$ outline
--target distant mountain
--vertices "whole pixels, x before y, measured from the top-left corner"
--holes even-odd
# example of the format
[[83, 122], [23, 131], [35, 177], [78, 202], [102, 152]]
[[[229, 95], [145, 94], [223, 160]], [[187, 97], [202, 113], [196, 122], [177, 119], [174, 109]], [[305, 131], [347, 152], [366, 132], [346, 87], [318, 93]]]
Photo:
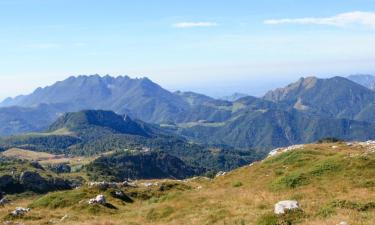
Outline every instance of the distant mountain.
[[38, 88], [31, 94], [7, 99], [0, 104], [1, 107], [13, 106], [34, 107], [43, 104], [55, 104], [66, 105], [68, 111], [77, 111], [87, 109], [102, 109], [114, 111], [121, 114], [130, 113], [133, 117], [141, 119], [148, 122], [159, 122], [173, 120], [175, 115], [186, 111], [190, 107], [181, 97], [170, 92], [162, 88], [147, 78], [136, 79], [132, 79], [126, 76], [113, 77], [109, 76], [101, 77], [98, 75], [86, 76], [71, 77], [63, 81], [59, 81], [52, 85], [44, 88]]
[[6, 107], [0, 108], [0, 136], [12, 135], [22, 133], [33, 131], [41, 131], [46, 129], [56, 118], [62, 114], [66, 108], [65, 106], [61, 105], [49, 105], [43, 104], [36, 107], [22, 107], [16, 106]]
[[249, 95], [241, 93], [233, 93], [233, 94], [228, 96], [224, 96], [220, 98], [221, 100], [230, 101], [232, 102], [240, 99], [241, 98], [249, 96]]
[[366, 140], [375, 138], [375, 124], [371, 123], [351, 120], [316, 116], [307, 114], [294, 109], [284, 109], [278, 105], [270, 102], [254, 99], [251, 102], [249, 98], [246, 102], [252, 104], [245, 108], [233, 114], [231, 118], [223, 122], [217, 123], [205, 123], [195, 124], [191, 126], [181, 126], [176, 128], [178, 133], [199, 142], [209, 144], [221, 144], [231, 146], [242, 149], [257, 149], [263, 152], [278, 147], [301, 143], [310, 143], [326, 137], [334, 137], [347, 140]]
[[353, 81], [357, 83], [368, 88], [368, 89], [375, 90], [375, 76], [371, 75], [351, 75], [346, 78]]
[[173, 93], [179, 96], [191, 106], [197, 106], [208, 103], [214, 101], [215, 101], [215, 99], [202, 94], [197, 93], [193, 92], [185, 92], [177, 91]]
[[74, 113], [67, 113], [56, 120], [49, 128], [50, 133], [60, 129], [67, 129], [71, 131], [79, 132], [83, 129], [87, 129], [91, 127], [99, 127], [109, 129], [113, 132], [117, 133], [133, 135], [137, 135], [147, 137], [151, 136], [151, 131], [147, 129], [144, 125], [132, 120], [128, 115], [122, 116], [118, 115], [111, 111], [95, 110], [87, 110]]
[[[71, 112], [89, 109], [96, 109], [109, 110], [121, 114], [127, 114], [134, 118], [147, 122], [156, 123], [170, 123], [193, 122], [201, 120], [219, 121], [228, 118], [230, 113], [225, 107], [231, 103], [221, 100], [217, 100], [210, 97], [192, 92], [177, 92], [173, 93], [164, 89], [147, 78], [136, 79], [132, 79], [126, 76], [112, 77], [108, 76], [102, 77], [98, 75], [86, 76], [71, 77], [63, 81], [59, 81], [52, 85], [44, 88], [39, 88], [29, 95], [25, 95], [7, 99], [0, 104], [0, 107], [18, 106], [19, 107], [36, 107], [52, 105], [62, 105], [61, 112]], [[48, 117], [54, 118], [55, 113], [46, 111]], [[30, 128], [19, 131], [34, 131]], [[43, 126], [48, 125], [43, 122]]]
[[265, 100], [269, 100], [300, 111], [318, 116], [371, 122], [375, 122], [374, 114], [375, 116], [375, 92], [372, 91], [354, 82], [342, 77], [335, 77], [327, 79], [320, 79], [313, 77], [306, 78], [302, 78], [296, 82], [284, 88], [280, 88], [273, 91], [268, 92], [264, 97]]
[[[312, 141], [328, 136], [352, 140], [357, 139], [375, 138], [373, 134], [375, 121], [375, 92], [346, 78], [338, 77], [327, 79], [319, 79], [314, 77], [302, 78], [286, 87], [270, 91], [262, 98], [247, 96], [234, 101], [219, 100], [193, 92], [169, 92], [146, 78], [138, 79], [94, 75], [86, 76], [72, 77], [48, 87], [36, 90], [33, 94], [5, 100], [2, 105], [22, 105], [33, 109], [16, 106], [5, 108], [0, 108], [0, 112], [7, 112], [0, 123], [4, 128], [0, 132], [14, 134], [31, 130], [39, 131], [64, 112], [81, 111], [77, 113], [67, 113], [52, 124], [46, 133], [36, 135], [23, 135], [7, 139], [5, 147], [27, 145], [27, 147], [33, 149], [79, 155], [94, 155], [100, 152], [127, 148], [131, 146], [166, 148], [176, 156], [188, 158], [193, 161], [189, 154], [176, 150], [180, 144], [185, 145], [190, 140], [197, 141], [203, 145], [218, 146], [232, 149], [237, 148], [247, 150], [255, 148], [261, 150], [254, 155], [261, 155], [271, 148]], [[235, 164], [242, 163], [235, 155]], [[102, 110], [115, 111], [118, 115]], [[172, 139], [172, 144], [168, 143], [168, 138]], [[16, 113], [20, 110], [29, 113]], [[187, 144], [189, 151], [194, 151]], [[84, 110], [88, 108], [101, 110]], [[221, 153], [228, 156], [228, 152]], [[150, 125], [155, 123], [160, 125]], [[203, 149], [201, 145], [198, 149]]]
[[128, 116], [122, 116], [110, 111], [96, 110], [86, 110], [77, 112], [64, 114], [53, 123], [46, 132], [40, 133], [30, 133], [4, 138], [0, 138], [0, 152], [12, 148], [17, 148], [35, 151], [74, 156], [96, 156], [108, 152], [128, 152], [132, 153], [157, 152], [163, 152], [169, 155], [180, 159], [190, 166], [196, 168], [203, 168], [207, 170], [226, 170], [233, 169], [259, 159], [260, 155], [256, 152], [248, 150], [237, 150], [230, 147], [216, 147], [214, 152], [211, 147], [190, 142], [184, 138], [176, 134], [164, 129], [159, 126], [132, 119]]

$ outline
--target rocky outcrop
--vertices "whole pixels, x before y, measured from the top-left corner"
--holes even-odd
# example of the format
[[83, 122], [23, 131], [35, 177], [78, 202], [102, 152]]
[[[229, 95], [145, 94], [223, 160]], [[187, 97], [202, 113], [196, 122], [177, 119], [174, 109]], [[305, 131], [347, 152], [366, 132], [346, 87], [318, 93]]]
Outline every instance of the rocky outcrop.
[[99, 195], [94, 198], [89, 200], [88, 203], [89, 204], [91, 205], [96, 204], [104, 205], [106, 204], [106, 200], [104, 196], [105, 195]]
[[288, 147], [282, 148], [278, 148], [273, 150], [269, 152], [268, 157], [271, 157], [279, 154], [282, 153], [297, 149], [303, 149], [304, 147], [304, 145], [293, 145]]
[[274, 212], [275, 214], [280, 215], [284, 214], [289, 210], [294, 210], [299, 209], [299, 205], [297, 201], [293, 200], [285, 200], [283, 201], [279, 201], [279, 202], [275, 204], [274, 208]]
[[28, 208], [17, 207], [15, 210], [10, 213], [11, 216], [16, 217], [22, 216], [24, 215], [32, 209]]
[[226, 172], [220, 171], [214, 176], [216, 177], [225, 176], [226, 174]]
[[38, 172], [29, 171], [25, 171], [18, 176], [4, 175], [0, 177], [0, 189], [4, 192], [9, 194], [20, 193], [26, 191], [31, 191], [37, 193], [46, 193], [50, 191], [63, 190], [71, 189], [72, 187], [71, 182], [57, 177], [46, 178], [41, 176]]
[[52, 189], [52, 188], [47, 180], [39, 175], [38, 173], [29, 171], [26, 171], [22, 173], [20, 178], [20, 182], [24, 187], [25, 189], [30, 190], [37, 193], [42, 193], [47, 192], [47, 191]]

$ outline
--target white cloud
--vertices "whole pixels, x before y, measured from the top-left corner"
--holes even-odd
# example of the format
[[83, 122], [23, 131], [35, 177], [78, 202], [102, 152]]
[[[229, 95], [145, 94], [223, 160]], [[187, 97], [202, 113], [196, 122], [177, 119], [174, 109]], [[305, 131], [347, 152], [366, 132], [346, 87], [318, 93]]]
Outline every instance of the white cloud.
[[218, 26], [218, 24], [214, 22], [179, 22], [181, 23], [177, 23], [173, 24], [173, 27], [178, 28], [186, 28], [203, 27], [211, 27]]
[[293, 19], [289, 18], [283, 19], [277, 19], [265, 20], [264, 23], [269, 25], [290, 24], [299, 24], [303, 25], [307, 24], [324, 25], [338, 26], [342, 27], [350, 25], [360, 25], [372, 27], [375, 27], [375, 12], [369, 12], [355, 11], [353, 12], [349, 12], [340, 14], [330, 17], [313, 17], [297, 18]]

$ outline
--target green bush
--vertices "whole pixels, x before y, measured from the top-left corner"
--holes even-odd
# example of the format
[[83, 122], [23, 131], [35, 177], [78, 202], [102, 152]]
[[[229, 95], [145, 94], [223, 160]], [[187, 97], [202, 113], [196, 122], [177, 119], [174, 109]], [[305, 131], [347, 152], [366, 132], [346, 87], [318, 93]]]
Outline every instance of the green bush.
[[341, 167], [339, 163], [335, 161], [331, 160], [328, 160], [323, 162], [318, 165], [317, 165], [311, 170], [310, 174], [314, 176], [321, 176], [327, 173], [332, 172], [338, 171]]
[[238, 181], [236, 181], [231, 185], [234, 187], [241, 187], [243, 185], [242, 182]]
[[294, 172], [295, 173], [290, 173], [282, 177], [277, 180], [272, 184], [272, 188], [275, 190], [278, 190], [286, 188], [297, 188], [297, 187], [309, 184], [309, 180], [306, 174], [302, 173]]

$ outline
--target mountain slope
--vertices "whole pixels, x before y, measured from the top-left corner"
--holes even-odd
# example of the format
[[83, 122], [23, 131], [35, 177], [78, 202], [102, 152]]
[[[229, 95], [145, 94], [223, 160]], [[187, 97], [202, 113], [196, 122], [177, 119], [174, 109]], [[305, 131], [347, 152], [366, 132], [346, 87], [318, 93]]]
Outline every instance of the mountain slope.
[[205, 172], [205, 170], [200, 168], [196, 168], [187, 165], [180, 159], [165, 153], [157, 152], [149, 152], [140, 154], [118, 153], [113, 155], [100, 157], [91, 163], [86, 167], [88, 174], [92, 180], [107, 181], [114, 181], [121, 182], [127, 179], [161, 179], [165, 178], [178, 179], [182, 179], [199, 175]]
[[2, 102], [0, 106], [17, 106], [28, 107], [37, 106], [41, 104], [62, 104], [66, 105], [68, 109], [63, 111], [77, 111], [87, 109], [104, 109], [114, 111], [121, 114], [131, 112], [131, 116], [150, 122], [157, 122], [166, 121], [172, 119], [174, 115], [183, 112], [189, 105], [177, 95], [175, 95], [146, 78], [138, 79], [132, 79], [126, 76], [112, 77], [108, 76], [102, 77], [98, 75], [91, 76], [85, 76], [71, 77], [63, 81], [60, 81], [50, 86], [43, 88], [39, 88], [29, 95], [21, 96], [14, 98], [9, 98]]
[[236, 148], [245, 148], [259, 149], [266, 151], [278, 147], [301, 143], [313, 142], [326, 137], [334, 137], [347, 140], [363, 140], [375, 138], [375, 125], [370, 123], [343, 119], [323, 118], [316, 116], [307, 115], [294, 110], [287, 111], [275, 109], [260, 108], [239, 113], [223, 123], [217, 124], [200, 124], [189, 127], [181, 127], [176, 131], [199, 142], [214, 144], [222, 144], [232, 146]]
[[367, 89], [375, 90], [375, 76], [371, 75], [351, 75], [346, 78], [353, 81], [363, 86], [369, 88]]
[[96, 110], [87, 110], [73, 113], [67, 113], [61, 116], [56, 122], [52, 124], [47, 132], [41, 133], [29, 133], [0, 139], [0, 150], [4, 150], [15, 148], [58, 154], [64, 154], [68, 156], [96, 156], [111, 152], [129, 153], [157, 152], [163, 152], [169, 155], [180, 159], [190, 166], [196, 168], [204, 168], [208, 171], [225, 170], [229, 170], [246, 164], [259, 158], [262, 154], [249, 150], [238, 150], [224, 146], [213, 149], [205, 145], [201, 145], [187, 141], [185, 138], [173, 133], [158, 126], [145, 123], [137, 120], [133, 120], [128, 116], [120, 116], [110, 111]]
[[360, 85], [342, 77], [335, 77], [327, 79], [320, 79], [313, 77], [306, 78], [302, 78], [298, 81], [284, 88], [280, 88], [269, 92], [264, 96], [264, 99], [285, 105], [290, 108], [319, 116], [357, 120], [371, 122], [375, 122], [375, 118], [369, 114], [374, 115], [375, 111], [373, 111], [375, 103], [375, 92], [372, 91]]
[[[100, 189], [93, 187], [83, 186], [75, 190], [51, 193], [39, 198], [16, 199], [15, 204], [23, 206], [29, 205], [32, 209], [26, 218], [21, 218], [19, 222], [24, 222], [30, 217], [36, 219], [27, 221], [30, 225], [47, 223], [53, 218], [70, 215], [64, 220], [64, 224], [85, 224], [92, 220], [104, 224], [110, 220], [113, 225], [127, 224], [180, 224], [184, 225], [193, 224], [252, 224], [256, 225], [303, 224], [315, 225], [328, 224], [338, 224], [344, 221], [348, 224], [373, 224], [375, 216], [375, 182], [373, 174], [375, 162], [374, 143], [350, 143], [350, 146], [345, 143], [329, 143], [327, 144], [311, 144], [300, 146], [292, 146], [289, 150], [248, 166], [243, 167], [213, 179], [198, 178], [181, 181], [165, 180], [137, 181], [135, 187], [117, 187], [115, 191], [119, 191], [133, 200], [125, 202], [113, 195], [113, 189]], [[277, 216], [273, 211], [276, 203], [285, 200], [298, 200], [300, 210], [288, 212], [284, 215]], [[87, 200], [103, 193], [111, 207], [100, 205], [88, 205]], [[6, 206], [0, 209], [0, 213], [7, 213], [15, 206]]]
[[49, 126], [49, 132], [53, 132], [60, 129], [66, 129], [77, 132], [81, 129], [87, 128], [91, 126], [95, 126], [104, 128], [108, 128], [115, 132], [132, 135], [137, 135], [147, 137], [151, 136], [151, 131], [146, 130], [147, 128], [143, 127], [143, 124], [133, 121], [128, 115], [122, 116], [118, 115], [111, 111], [95, 110], [87, 110], [74, 113], [67, 113], [57, 119], [58, 120]]

